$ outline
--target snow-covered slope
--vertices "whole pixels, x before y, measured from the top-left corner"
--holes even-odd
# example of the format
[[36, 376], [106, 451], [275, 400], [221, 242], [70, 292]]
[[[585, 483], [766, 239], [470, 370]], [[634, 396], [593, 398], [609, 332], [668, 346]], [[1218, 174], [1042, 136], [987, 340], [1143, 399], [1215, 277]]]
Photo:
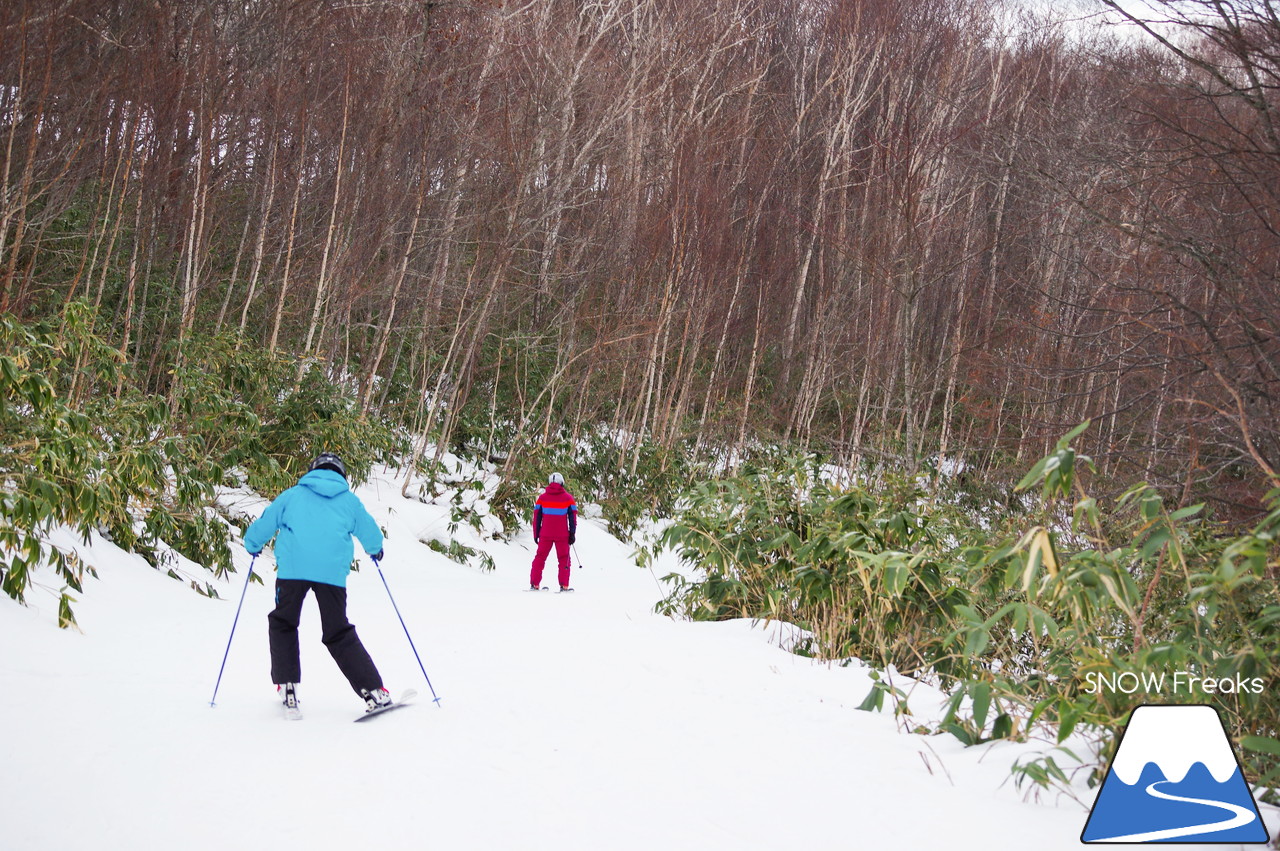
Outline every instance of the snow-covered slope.
[[[1028, 803], [1007, 774], [1010, 761], [1047, 745], [964, 749], [951, 737], [901, 734], [892, 715], [855, 711], [871, 684], [864, 668], [817, 664], [775, 647], [776, 633], [744, 623], [679, 623], [652, 613], [660, 586], [596, 520], [581, 523], [572, 595], [526, 592], [532, 542], [526, 530], [510, 544], [485, 543], [497, 567], [491, 574], [449, 561], [419, 541], [445, 535], [448, 508], [404, 499], [392, 473], [384, 472], [358, 491], [388, 534], [383, 572], [442, 702], [435, 707], [382, 583], [369, 561], [349, 582], [350, 615], [393, 692], [416, 687], [420, 705], [364, 724], [350, 724], [362, 709], [322, 647], [314, 603], [303, 610], [303, 722], [284, 722], [269, 679], [265, 616], [271, 607], [270, 563], [260, 563], [269, 585], [250, 585], [214, 709], [209, 703], [249, 561], [241, 551], [238, 574], [217, 585], [223, 600], [208, 599], [101, 540], [86, 553], [99, 570], [75, 608], [83, 633], [55, 628], [56, 597], [33, 588], [27, 608], [0, 597], [0, 849], [37, 849], [627, 849], [1076, 848], [1086, 814], [1077, 803], [1050, 795]], [[913, 709], [931, 709], [940, 696], [923, 687], [912, 698]], [[256, 514], [266, 503], [250, 499], [244, 508]]]

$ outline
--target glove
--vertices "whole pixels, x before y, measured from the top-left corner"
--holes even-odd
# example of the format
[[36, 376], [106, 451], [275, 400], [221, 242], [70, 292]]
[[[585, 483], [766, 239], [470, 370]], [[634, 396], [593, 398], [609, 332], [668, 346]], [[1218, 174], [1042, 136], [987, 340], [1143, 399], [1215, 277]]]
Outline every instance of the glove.
[[533, 539], [535, 543], [535, 545], [539, 543], [539, 537], [535, 535]]
[[571, 532], [568, 539], [569, 544], [572, 545], [576, 542], [576, 533]]
[[380, 549], [377, 553], [371, 555], [371, 559], [376, 563], [380, 562], [384, 556], [384, 550]]

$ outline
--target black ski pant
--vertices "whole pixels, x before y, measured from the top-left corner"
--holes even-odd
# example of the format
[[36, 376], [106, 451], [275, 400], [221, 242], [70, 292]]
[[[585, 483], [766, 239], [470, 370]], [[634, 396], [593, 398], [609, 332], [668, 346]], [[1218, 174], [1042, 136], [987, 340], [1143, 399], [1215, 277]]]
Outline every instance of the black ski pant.
[[276, 608], [268, 615], [272, 679], [275, 684], [301, 682], [301, 672], [298, 630], [303, 603], [309, 590], [313, 592], [319, 607], [322, 630], [322, 641], [357, 695], [364, 689], [380, 689], [383, 684], [379, 673], [346, 614], [346, 588], [307, 580], [276, 579]]

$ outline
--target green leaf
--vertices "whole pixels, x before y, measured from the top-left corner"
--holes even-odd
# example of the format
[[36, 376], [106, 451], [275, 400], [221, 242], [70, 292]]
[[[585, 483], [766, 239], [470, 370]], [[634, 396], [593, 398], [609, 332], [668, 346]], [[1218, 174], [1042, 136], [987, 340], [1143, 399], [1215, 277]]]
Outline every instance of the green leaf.
[[967, 747], [976, 743], [972, 732], [960, 724], [955, 722], [951, 723], [942, 725], [941, 731], [949, 733], [953, 735]]
[[1252, 751], [1257, 752], [1280, 756], [1280, 740], [1258, 736], [1246, 736], [1240, 739], [1240, 744], [1242, 748]]
[[1089, 427], [1091, 420], [1086, 420], [1073, 428], [1058, 441], [1057, 448], [1062, 449], [1066, 448], [1070, 442], [1083, 433]]
[[1158, 517], [1163, 508], [1163, 500], [1157, 492], [1149, 491], [1142, 499], [1140, 503], [1140, 512], [1144, 520], [1152, 520]]
[[79, 629], [70, 605], [74, 600], [65, 592], [60, 595], [58, 611], [58, 626], [63, 629], [70, 628]]
[[1013, 730], [1013, 720], [1011, 716], [1005, 713], [1001, 713], [996, 719], [993, 725], [991, 739], [1005, 739], [1011, 737]]
[[1015, 487], [1015, 493], [1026, 490], [1035, 484], [1044, 475], [1046, 467], [1050, 461], [1050, 456], [1046, 456], [1036, 463], [1031, 469]]
[[972, 657], [980, 656], [987, 648], [990, 642], [990, 634], [986, 629], [980, 628], [968, 630], [966, 637], [965, 651], [967, 656]]
[[1073, 512], [1073, 530], [1079, 531], [1083, 520], [1095, 525], [1099, 522], [1099, 513], [1096, 499], [1092, 497], [1085, 497], [1078, 501], [1074, 507]]
[[872, 712], [879, 711], [883, 706], [885, 694], [885, 688], [883, 684], [879, 682], [875, 682], [867, 696], [857, 708], [858, 710]]
[[1151, 533], [1148, 537], [1141, 550], [1141, 555], [1144, 560], [1149, 558], [1165, 546], [1172, 537], [1172, 532], [1167, 526], [1161, 526]]
[[991, 703], [991, 683], [981, 682], [974, 685], [970, 692], [973, 702], [973, 719], [979, 731], [984, 728]]

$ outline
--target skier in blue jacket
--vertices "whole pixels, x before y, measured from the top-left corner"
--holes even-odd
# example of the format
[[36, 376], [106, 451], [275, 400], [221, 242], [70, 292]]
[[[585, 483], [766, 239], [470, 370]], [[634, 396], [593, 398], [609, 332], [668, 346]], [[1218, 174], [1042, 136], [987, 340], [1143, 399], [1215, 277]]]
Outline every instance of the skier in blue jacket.
[[298, 627], [306, 593], [313, 591], [320, 610], [323, 642], [357, 694], [364, 699], [369, 711], [392, 702], [380, 675], [346, 615], [346, 581], [354, 555], [353, 534], [376, 563], [382, 558], [383, 536], [377, 524], [348, 485], [345, 466], [337, 455], [325, 452], [317, 457], [297, 485], [281, 493], [243, 535], [248, 553], [257, 556], [274, 535], [277, 572], [275, 609], [268, 615], [272, 679], [290, 716], [298, 717], [297, 685], [301, 678]]

